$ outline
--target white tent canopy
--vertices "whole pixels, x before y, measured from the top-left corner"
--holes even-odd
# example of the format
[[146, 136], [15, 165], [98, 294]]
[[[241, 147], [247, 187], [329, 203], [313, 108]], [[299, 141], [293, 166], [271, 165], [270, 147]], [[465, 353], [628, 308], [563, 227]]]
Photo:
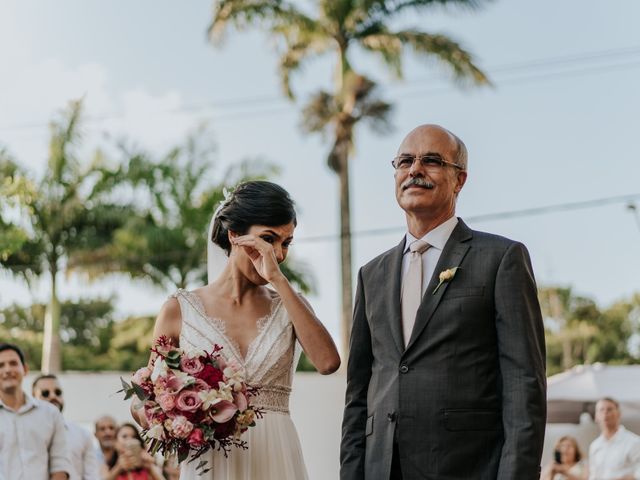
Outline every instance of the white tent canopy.
[[552, 461], [553, 447], [558, 438], [564, 435], [570, 435], [576, 438], [583, 454], [588, 454], [589, 445], [600, 433], [598, 426], [593, 421], [595, 404], [600, 398], [607, 397], [613, 398], [620, 403], [622, 416], [621, 420], [623, 425], [630, 430], [640, 434], [640, 365], [613, 365], [593, 364], [595, 365], [577, 366], [568, 371], [548, 378], [547, 405], [547, 425], [543, 457], [543, 465]]
[[581, 413], [588, 412], [593, 416], [596, 400], [605, 397], [610, 397], [621, 403], [623, 419], [640, 420], [640, 365], [615, 365], [593, 364], [595, 365], [578, 366], [568, 371], [548, 378], [548, 390], [547, 394], [548, 408], [548, 423], [578, 423]]

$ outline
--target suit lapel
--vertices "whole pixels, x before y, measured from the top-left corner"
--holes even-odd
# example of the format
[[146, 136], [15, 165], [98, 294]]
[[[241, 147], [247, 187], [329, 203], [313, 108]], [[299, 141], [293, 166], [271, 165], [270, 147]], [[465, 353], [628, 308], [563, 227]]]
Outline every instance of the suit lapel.
[[454, 229], [441, 254], [432, 277], [423, 297], [421, 304], [417, 311], [415, 324], [406, 350], [410, 349], [422, 332], [430, 320], [445, 293], [450, 282], [445, 282], [438, 288], [436, 294], [433, 293], [439, 283], [439, 273], [450, 268], [458, 267], [461, 263], [470, 247], [469, 241], [472, 237], [472, 232], [460, 218], [458, 223]]
[[400, 354], [404, 351], [404, 345], [401, 322], [401, 271], [404, 247], [405, 245], [405, 236], [400, 243], [390, 253], [386, 258], [384, 264], [384, 269], [382, 278], [391, 288], [383, 288], [381, 289], [387, 297], [383, 304], [387, 306], [388, 310], [386, 316], [389, 320], [390, 324], [390, 328], [394, 342]]

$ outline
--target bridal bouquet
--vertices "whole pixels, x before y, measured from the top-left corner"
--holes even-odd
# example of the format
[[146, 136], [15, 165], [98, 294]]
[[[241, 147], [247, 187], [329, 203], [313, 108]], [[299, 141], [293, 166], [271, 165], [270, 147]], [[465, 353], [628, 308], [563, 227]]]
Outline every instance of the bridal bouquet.
[[[150, 454], [160, 452], [166, 457], [176, 454], [180, 462], [184, 461], [193, 450], [192, 461], [210, 449], [224, 450], [225, 456], [232, 447], [248, 448], [240, 436], [250, 427], [255, 426], [255, 420], [262, 417], [262, 410], [249, 404], [251, 397], [256, 395], [257, 390], [247, 385], [244, 379], [244, 371], [237, 363], [226, 360], [221, 353], [222, 347], [214, 344], [212, 352], [188, 351], [173, 346], [170, 339], [163, 336], [158, 339], [152, 350], [156, 355], [149, 367], [140, 368], [132, 377], [130, 384], [121, 379], [126, 401], [135, 394], [142, 402], [141, 408], [149, 426], [141, 433], [149, 445]], [[198, 468], [203, 467], [206, 462], [201, 462]]]

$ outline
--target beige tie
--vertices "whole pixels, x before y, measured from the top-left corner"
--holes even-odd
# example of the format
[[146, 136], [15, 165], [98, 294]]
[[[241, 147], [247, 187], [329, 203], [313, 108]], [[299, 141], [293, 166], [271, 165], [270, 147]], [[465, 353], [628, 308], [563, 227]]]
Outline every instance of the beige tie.
[[402, 326], [405, 348], [410, 339], [415, 322], [416, 314], [422, 299], [422, 284], [423, 270], [422, 253], [426, 251], [431, 245], [422, 240], [417, 240], [409, 245], [410, 254], [409, 266], [403, 280], [402, 285], [401, 303], [402, 313]]

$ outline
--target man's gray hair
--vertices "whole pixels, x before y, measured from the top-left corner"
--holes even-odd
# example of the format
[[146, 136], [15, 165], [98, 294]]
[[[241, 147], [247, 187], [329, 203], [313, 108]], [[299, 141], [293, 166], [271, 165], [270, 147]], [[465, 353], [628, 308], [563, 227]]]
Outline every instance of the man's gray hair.
[[466, 171], [467, 170], [468, 156], [468, 152], [466, 146], [462, 140], [457, 136], [453, 133], [449, 131], [450, 134], [452, 135], [456, 142], [457, 148], [455, 159], [455, 163], [461, 167]]

